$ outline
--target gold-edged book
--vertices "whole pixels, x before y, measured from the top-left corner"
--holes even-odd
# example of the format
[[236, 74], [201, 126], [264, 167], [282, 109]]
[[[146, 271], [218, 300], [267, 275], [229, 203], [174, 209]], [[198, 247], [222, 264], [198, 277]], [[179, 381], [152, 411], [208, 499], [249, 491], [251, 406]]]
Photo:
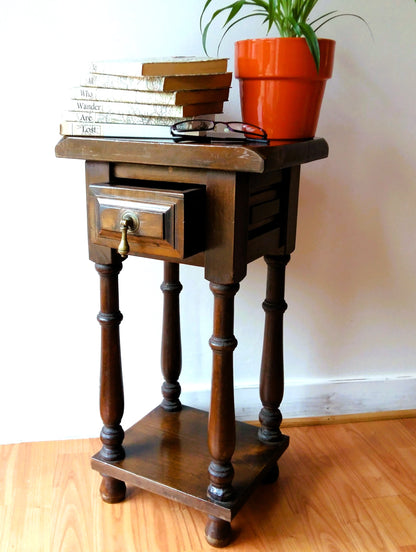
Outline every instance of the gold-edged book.
[[158, 105], [185, 105], [207, 103], [215, 103], [227, 101], [229, 96], [229, 88], [201, 90], [173, 91], [169, 92], [158, 92], [120, 89], [85, 86], [72, 88], [71, 93], [72, 99], [79, 99], [91, 101], [103, 101], [135, 103]]
[[198, 75], [176, 75], [166, 76], [144, 77], [125, 76], [106, 74], [90, 73], [83, 77], [80, 84], [84, 86], [130, 90], [139, 90], [155, 92], [167, 92], [189, 90], [203, 90], [229, 88], [232, 80], [232, 72]]
[[95, 73], [108, 74], [124, 76], [158, 76], [181, 75], [196, 75], [222, 73], [226, 72], [228, 60], [227, 58], [217, 58], [186, 56], [177, 56], [166, 58], [151, 58], [143, 60], [111, 61], [100, 61], [92, 62], [90, 68], [90, 72]]
[[107, 113], [153, 117], [166, 117], [183, 118], [201, 115], [219, 113], [223, 113], [223, 102], [217, 102], [201, 104], [177, 105], [159, 105], [145, 104], [121, 102], [70, 100], [67, 106], [67, 110], [72, 111], [85, 111], [99, 113]]

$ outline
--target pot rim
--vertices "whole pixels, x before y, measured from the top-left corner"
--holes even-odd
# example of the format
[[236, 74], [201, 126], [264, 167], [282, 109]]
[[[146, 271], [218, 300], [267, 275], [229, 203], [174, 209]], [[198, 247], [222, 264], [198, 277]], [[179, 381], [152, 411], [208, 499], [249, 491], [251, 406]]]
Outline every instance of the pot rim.
[[321, 53], [321, 62], [319, 72], [316, 71], [316, 66], [305, 38], [301, 37], [278, 37], [274, 38], [248, 39], [235, 43], [234, 77], [239, 78], [257, 79], [266, 78], [289, 78], [313, 80], [328, 80], [332, 75], [336, 41], [331, 39], [318, 39]]
[[[283, 40], [286, 41], [290, 40], [293, 41], [306, 41], [305, 37], [261, 37], [257, 38], [252, 38], [244, 39], [236, 41], [236, 43], [248, 43], [261, 42], [259, 41], [266, 42], [271, 42]], [[318, 38], [318, 42], [336, 43], [335, 39], [322, 38]]]

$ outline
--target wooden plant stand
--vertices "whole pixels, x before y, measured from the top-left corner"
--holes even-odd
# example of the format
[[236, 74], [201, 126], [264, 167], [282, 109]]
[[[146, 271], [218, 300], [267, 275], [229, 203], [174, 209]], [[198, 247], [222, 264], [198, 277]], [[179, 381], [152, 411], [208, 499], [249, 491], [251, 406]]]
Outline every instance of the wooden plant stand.
[[[290, 440], [279, 431], [282, 418], [279, 408], [283, 395], [283, 315], [287, 306], [284, 299], [285, 269], [295, 245], [300, 164], [327, 157], [328, 147], [323, 139], [263, 146], [179, 144], [145, 140], [65, 137], [56, 146], [57, 157], [86, 160], [86, 173], [89, 253], [100, 277], [101, 372], [100, 409], [104, 425], [101, 434], [102, 448], [92, 459], [92, 467], [102, 475], [101, 493], [103, 500], [112, 503], [124, 500], [128, 483], [180, 502], [208, 514], [205, 536], [212, 546], [226, 546], [231, 538], [231, 522], [258, 482], [275, 480], [278, 476], [277, 462]], [[162, 346], [163, 402], [124, 434], [121, 424], [124, 406], [119, 329], [122, 318], [119, 308], [118, 276], [127, 255], [150, 257], [164, 262], [164, 278], [161, 288], [164, 296]], [[261, 428], [234, 421], [233, 352], [237, 345], [234, 335], [234, 298], [246, 274], [247, 263], [264, 256], [267, 267], [263, 353], [260, 374], [260, 396], [263, 407], [260, 413]], [[179, 297], [182, 288], [179, 277], [180, 263], [202, 266], [214, 298], [213, 333], [209, 341], [213, 358], [210, 414], [182, 405], [180, 399], [181, 347]]]

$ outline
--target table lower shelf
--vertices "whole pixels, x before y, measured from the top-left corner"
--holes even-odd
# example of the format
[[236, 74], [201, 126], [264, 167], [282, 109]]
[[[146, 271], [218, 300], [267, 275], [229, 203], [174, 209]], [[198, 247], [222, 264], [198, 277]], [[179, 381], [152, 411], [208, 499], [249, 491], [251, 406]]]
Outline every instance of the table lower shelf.
[[236, 498], [231, 504], [223, 505], [214, 502], [207, 497], [208, 475], [208, 467], [211, 460], [207, 444], [207, 435], [208, 413], [184, 405], [180, 412], [168, 412], [159, 406], [126, 431], [123, 444], [126, 454], [125, 460], [112, 463], [101, 460], [97, 453], [91, 460], [92, 468], [106, 475], [176, 501], [230, 522], [242, 506], [256, 485], [264, 479], [270, 471], [274, 469], [277, 461], [289, 445], [289, 438], [285, 435], [278, 446], [267, 446], [257, 440], [257, 427], [241, 422], [236, 422], [236, 449], [232, 460], [235, 472], [233, 483]]

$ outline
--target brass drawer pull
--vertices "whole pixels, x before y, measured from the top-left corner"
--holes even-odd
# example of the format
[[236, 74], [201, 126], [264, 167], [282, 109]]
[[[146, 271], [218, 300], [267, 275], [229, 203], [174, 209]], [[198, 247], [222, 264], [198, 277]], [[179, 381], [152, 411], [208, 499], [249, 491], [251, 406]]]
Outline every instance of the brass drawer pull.
[[123, 214], [120, 222], [121, 238], [118, 248], [118, 252], [123, 259], [127, 258], [130, 248], [128, 242], [127, 235], [128, 231], [135, 232], [137, 231], [139, 226], [139, 222], [138, 218], [135, 213], [127, 212]]

